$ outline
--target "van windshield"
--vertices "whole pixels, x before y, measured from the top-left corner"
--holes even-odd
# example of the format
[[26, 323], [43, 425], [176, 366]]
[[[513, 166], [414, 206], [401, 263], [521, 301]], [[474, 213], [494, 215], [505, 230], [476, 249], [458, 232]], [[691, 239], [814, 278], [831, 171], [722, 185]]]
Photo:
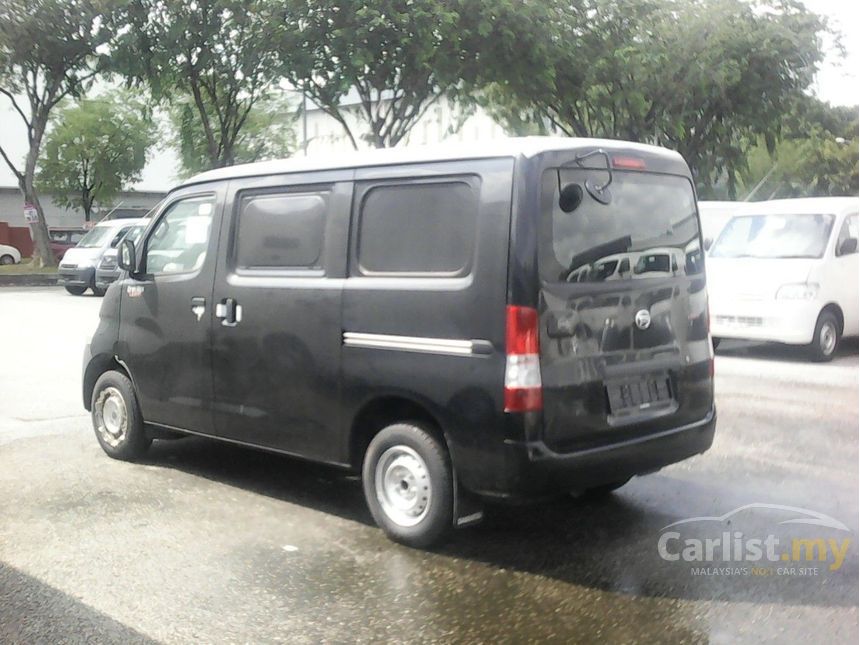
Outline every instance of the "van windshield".
[[711, 249], [710, 255], [714, 257], [733, 258], [747, 257], [776, 259], [781, 258], [819, 258], [823, 256], [831, 231], [834, 219], [833, 215], [817, 214], [806, 215], [761, 215], [739, 216], [732, 218], [723, 230]]
[[111, 226], [97, 226], [88, 232], [80, 241], [77, 245], [78, 248], [97, 248], [106, 245], [113, 237], [116, 233], [117, 229]]
[[[594, 199], [585, 188], [585, 181], [601, 185], [607, 181], [606, 169], [547, 169], [542, 179], [542, 214], [540, 226], [539, 260], [542, 278], [547, 281], [592, 282], [649, 278], [702, 273], [703, 266], [696, 205], [691, 183], [685, 177], [615, 170], [610, 188], [611, 202], [603, 204]], [[582, 202], [571, 212], [565, 212], [559, 204], [560, 185], [564, 188], [571, 183], [582, 187]]]

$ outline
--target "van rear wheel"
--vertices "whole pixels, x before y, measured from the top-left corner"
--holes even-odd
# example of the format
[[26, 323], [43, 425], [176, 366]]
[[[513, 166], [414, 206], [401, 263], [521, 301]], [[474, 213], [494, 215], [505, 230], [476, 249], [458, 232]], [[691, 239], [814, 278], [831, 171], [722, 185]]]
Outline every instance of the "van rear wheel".
[[417, 423], [403, 422], [387, 426], [373, 438], [365, 454], [362, 472], [363, 488], [370, 511], [379, 527], [393, 540], [417, 548], [426, 547], [442, 539], [453, 525], [453, 476], [446, 448], [428, 429]]
[[151, 443], [151, 438], [147, 435], [132, 384], [126, 375], [118, 371], [112, 370], [101, 375], [95, 384], [91, 401], [91, 413], [94, 430], [98, 441], [105, 453], [113, 458], [123, 460], [134, 460], [143, 455]]

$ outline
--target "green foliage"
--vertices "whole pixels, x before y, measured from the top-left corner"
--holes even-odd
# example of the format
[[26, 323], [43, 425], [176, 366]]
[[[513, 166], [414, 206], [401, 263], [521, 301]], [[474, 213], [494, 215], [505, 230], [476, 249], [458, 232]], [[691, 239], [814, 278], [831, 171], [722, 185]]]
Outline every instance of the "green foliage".
[[763, 138], [750, 150], [747, 167], [741, 174], [738, 194], [758, 199], [789, 197], [857, 195], [858, 185], [858, 107], [836, 107], [805, 96], [786, 117], [782, 138], [770, 152]]
[[[288, 157], [296, 150], [295, 130], [296, 114], [285, 98], [266, 98], [255, 103], [233, 143], [233, 154], [232, 159], [234, 163], [246, 163], [263, 160]], [[175, 146], [179, 152], [182, 176], [187, 177], [212, 167], [206, 144], [206, 138], [192, 98], [175, 96], [172, 102], [170, 114]]]
[[[544, 48], [542, 34], [546, 14], [541, 3], [504, 0], [290, 0], [284, 11], [284, 39], [280, 48], [285, 78], [342, 125], [355, 146], [358, 138], [352, 130], [350, 108], [344, 103], [357, 95], [358, 107], [355, 116], [369, 131], [361, 137], [374, 147], [396, 146], [439, 98], [467, 100], [469, 92], [493, 80], [504, 86], [508, 78], [544, 77], [545, 66], [534, 63]], [[524, 24], [531, 33], [527, 39]]]
[[348, 123], [342, 103], [352, 89], [356, 92], [360, 101], [359, 116], [370, 129], [364, 138], [372, 145], [380, 147], [397, 145], [433, 103], [456, 86], [463, 74], [457, 63], [461, 31], [454, 3], [437, 0], [293, 0], [285, 12], [285, 39], [281, 47], [283, 70], [287, 79], [322, 109], [340, 122], [355, 146], [357, 140]]
[[197, 0], [193, 3], [173, 0], [130, 0], [118, 22], [126, 27], [117, 41], [112, 58], [114, 69], [135, 81], [147, 81], [157, 99], [167, 99], [184, 117], [180, 118], [182, 136], [188, 142], [191, 136], [201, 135], [201, 144], [188, 149], [188, 168], [209, 168], [226, 166], [236, 162], [242, 134], [256, 104], [266, 99], [280, 77], [278, 51], [283, 24], [277, 13], [282, 4], [271, 0]]
[[47, 136], [38, 176], [40, 189], [53, 193], [55, 202], [62, 206], [82, 209], [88, 222], [95, 204], [109, 204], [124, 187], [139, 180], [146, 161], [147, 151], [154, 141], [155, 131], [146, 106], [127, 95], [116, 94], [84, 100], [77, 104], [60, 110], [54, 119], [54, 124]]
[[38, 158], [51, 112], [64, 97], [83, 95], [104, 62], [104, 49], [110, 41], [113, 32], [111, 27], [116, 6], [114, 0], [3, 0], [0, 4], [0, 93], [9, 101], [26, 128], [28, 151], [22, 167], [10, 158], [0, 140], [0, 154], [16, 177], [25, 200], [35, 204], [38, 220], [34, 228], [35, 250], [41, 264], [54, 265], [54, 257], [50, 250], [47, 227], [34, 183]]
[[754, 5], [740, 0], [559, 0], [553, 3], [556, 18], [549, 26], [551, 81], [494, 89], [495, 113], [517, 130], [530, 120], [571, 135], [608, 137], [655, 143], [680, 151], [696, 173], [699, 187], [706, 195], [716, 178], [726, 177], [730, 192], [734, 192], [736, 176], [744, 167], [748, 145], [760, 136], [772, 146], [779, 135], [781, 120], [791, 104], [809, 85], [821, 56], [819, 36], [825, 27], [821, 19], [791, 0], [764, 0]]

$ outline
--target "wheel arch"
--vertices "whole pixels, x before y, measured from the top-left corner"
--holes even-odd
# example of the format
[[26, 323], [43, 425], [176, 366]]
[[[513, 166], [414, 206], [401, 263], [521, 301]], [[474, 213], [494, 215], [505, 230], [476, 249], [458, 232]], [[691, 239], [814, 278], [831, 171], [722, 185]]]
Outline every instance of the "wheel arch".
[[838, 304], [834, 302], [830, 302], [822, 308], [821, 313], [828, 311], [833, 313], [836, 317], [839, 324], [839, 330], [841, 336], [844, 331], [844, 325], [845, 323], [844, 314], [841, 308]]
[[83, 382], [83, 399], [84, 407], [87, 411], [91, 411], [91, 403], [93, 391], [98, 378], [103, 374], [108, 371], [114, 370], [122, 373], [131, 380], [131, 376], [126, 368], [112, 355], [101, 354], [93, 357], [88, 364], [85, 370]]
[[444, 445], [452, 462], [451, 445], [442, 422], [427, 404], [401, 394], [381, 394], [364, 402], [353, 417], [350, 425], [349, 438], [349, 465], [356, 470], [360, 470], [364, 455], [373, 437], [386, 426], [399, 421], [417, 421], [426, 424], [427, 430], [434, 434]]

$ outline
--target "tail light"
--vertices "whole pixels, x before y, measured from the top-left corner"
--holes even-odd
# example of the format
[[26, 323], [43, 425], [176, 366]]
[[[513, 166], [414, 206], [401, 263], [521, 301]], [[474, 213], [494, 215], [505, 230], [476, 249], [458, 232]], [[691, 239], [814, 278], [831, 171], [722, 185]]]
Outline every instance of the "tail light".
[[644, 160], [640, 158], [624, 156], [612, 156], [612, 165], [614, 168], [635, 170], [644, 170], [647, 168]]
[[508, 305], [506, 312], [506, 362], [504, 392], [504, 400], [505, 412], [521, 412], [536, 411], [542, 409], [542, 389], [539, 358], [539, 344], [538, 311], [533, 308]]

